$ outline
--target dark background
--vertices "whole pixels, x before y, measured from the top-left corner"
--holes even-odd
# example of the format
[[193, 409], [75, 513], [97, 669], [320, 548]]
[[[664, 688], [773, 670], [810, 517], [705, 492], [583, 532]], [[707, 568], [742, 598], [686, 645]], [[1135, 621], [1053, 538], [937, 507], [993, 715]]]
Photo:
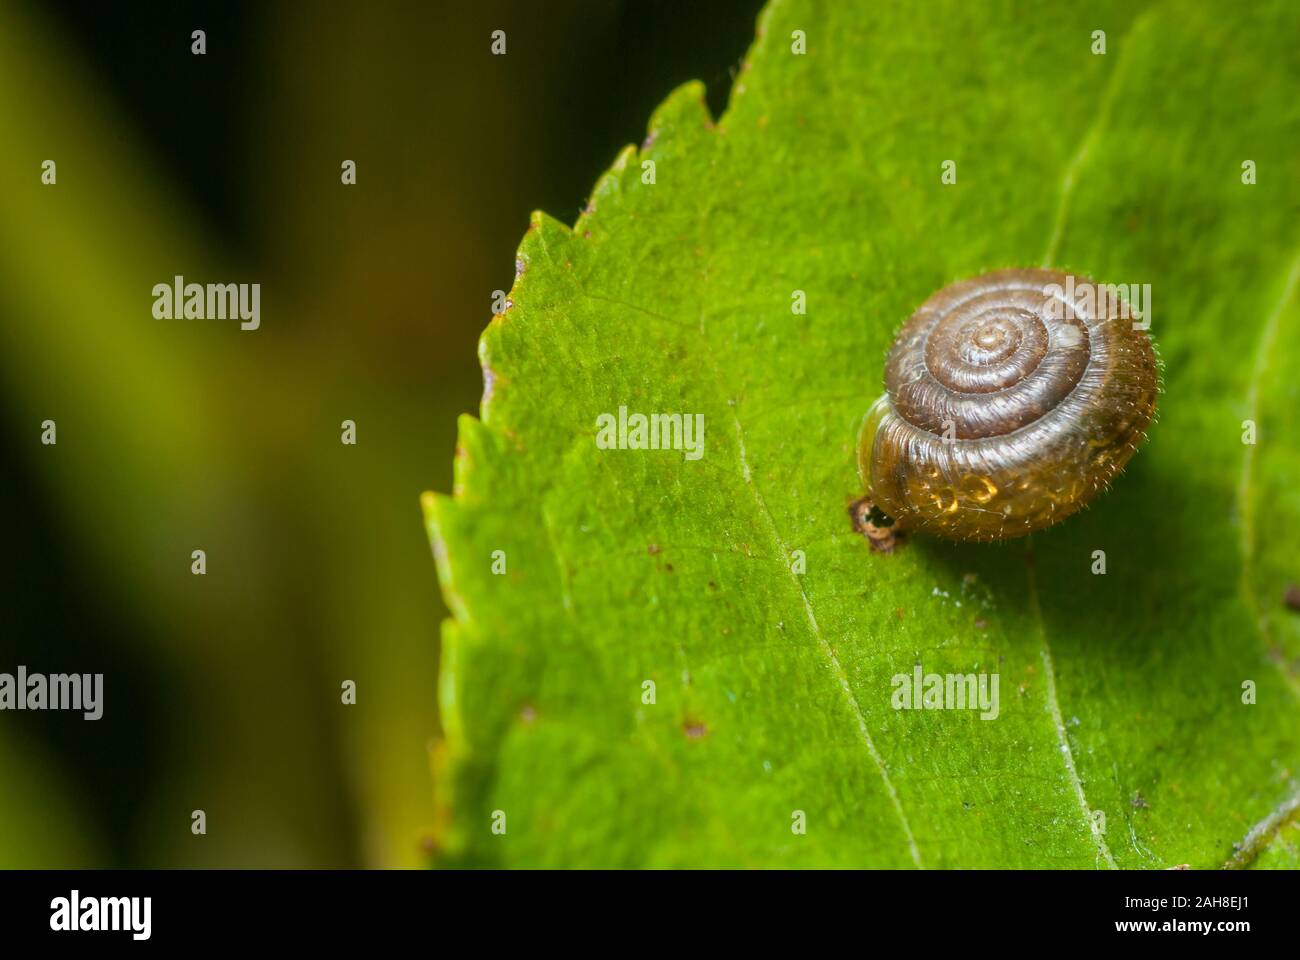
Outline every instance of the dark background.
[[[679, 83], [702, 78], [716, 116], [754, 31], [756, 0], [693, 2], [63, 3], [0, 0], [0, 191], [0, 382], [4, 460], [0, 489], [7, 515], [0, 672], [104, 672], [105, 718], [93, 723], [69, 713], [0, 712], [0, 866], [406, 866], [422, 864], [421, 836], [431, 817], [427, 744], [436, 734], [437, 627], [444, 614], [417, 502], [422, 489], [449, 490], [457, 414], [476, 411], [481, 385], [475, 347], [495, 290], [511, 287], [515, 249], [535, 208], [571, 224], [622, 145], [642, 140], [651, 110]], [[151, 286], [178, 273], [198, 282], [261, 282], [262, 329], [243, 333], [234, 322], [153, 320]], [[40, 163], [56, 159], [59, 184], [40, 186]], [[40, 422], [57, 420], [58, 445], [40, 445]], [[193, 548], [208, 551], [207, 576], [189, 573]], [[339, 444], [342, 419], [357, 421], [357, 446]], [[358, 704], [340, 705], [341, 680], [357, 681]], [[342, 160], [357, 161], [357, 186], [339, 184]], [[191, 810], [206, 810], [208, 835], [190, 834]], [[506, 56], [489, 55], [492, 30], [507, 31]], [[191, 30], [206, 30], [207, 55], [191, 55]]]

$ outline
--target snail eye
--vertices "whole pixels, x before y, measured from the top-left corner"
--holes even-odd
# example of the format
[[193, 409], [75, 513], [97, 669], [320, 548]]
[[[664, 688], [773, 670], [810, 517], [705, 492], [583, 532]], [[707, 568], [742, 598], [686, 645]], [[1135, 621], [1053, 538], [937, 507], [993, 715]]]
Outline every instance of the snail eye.
[[1126, 465], [1153, 419], [1158, 385], [1154, 350], [1144, 327], [1116, 319], [1130, 315], [1112, 288], [1083, 277], [1040, 268], [989, 273], [945, 286], [926, 300], [900, 330], [885, 361], [884, 394], [867, 414], [859, 442], [859, 466], [872, 503], [901, 530], [915, 529], [956, 540], [999, 540], [1021, 536], [1063, 520], [1083, 506]]

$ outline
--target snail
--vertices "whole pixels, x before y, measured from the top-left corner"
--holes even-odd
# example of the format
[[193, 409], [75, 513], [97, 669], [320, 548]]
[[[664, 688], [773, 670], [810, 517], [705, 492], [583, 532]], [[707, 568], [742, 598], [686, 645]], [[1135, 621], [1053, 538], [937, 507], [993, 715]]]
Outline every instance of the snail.
[[886, 357], [885, 392], [864, 417], [858, 447], [859, 467], [869, 493], [849, 508], [856, 526], [878, 549], [891, 550], [899, 532], [915, 531], [960, 541], [992, 541], [1019, 537], [1061, 521], [1091, 501], [1127, 465], [1153, 418], [1159, 378], [1152, 342], [1111, 286], [1099, 286], [1087, 278], [1042, 268], [992, 272], [945, 286], [926, 300], [903, 326]]

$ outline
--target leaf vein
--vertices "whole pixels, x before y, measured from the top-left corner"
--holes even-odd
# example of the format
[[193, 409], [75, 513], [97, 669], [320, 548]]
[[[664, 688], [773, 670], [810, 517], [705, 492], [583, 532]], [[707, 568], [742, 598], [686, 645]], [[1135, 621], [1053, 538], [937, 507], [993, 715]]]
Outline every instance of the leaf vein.
[[[798, 575], [790, 571], [789, 575], [799, 593], [810, 628], [830, 663], [841, 691], [855, 717], [861, 739], [877, 768], [903, 829], [912, 859], [918, 868], [923, 868], [920, 852], [883, 759], [872, 738], [860, 705], [852, 690], [847, 674], [834, 650], [824, 636], [817, 621], [810, 599]], [[772, 538], [782, 556], [789, 556], [789, 551], [781, 537], [774, 518], [752, 476], [746, 455], [742, 424], [733, 409], [732, 414], [743, 480], [752, 492], [760, 514], [765, 520]]]
[[[1267, 648], [1268, 632], [1264, 615], [1252, 584], [1255, 574], [1255, 540], [1256, 516], [1254, 482], [1256, 444], [1246, 444], [1237, 491], [1240, 532], [1241, 572], [1239, 587], [1255, 628]], [[1279, 335], [1282, 317], [1300, 282], [1300, 249], [1290, 263], [1280, 298], [1264, 321], [1258, 339], [1247, 392], [1246, 405], [1247, 418], [1258, 426], [1261, 398], [1260, 386]], [[1276, 664], [1292, 694], [1300, 698], [1300, 682], [1279, 659]]]
[[1079, 174], [1109, 121], [1110, 114], [1125, 69], [1130, 59], [1129, 52], [1133, 45], [1129, 43], [1156, 8], [1152, 6], [1135, 20], [1121, 40], [1121, 51], [1099, 102], [1095, 118], [1065, 169], [1056, 213], [1042, 263], [1043, 267], [1053, 267], [1063, 235]]
[[1032, 561], [1026, 563], [1030, 603], [1033, 615], [1037, 623], [1041, 645], [1041, 657], [1044, 667], [1049, 710], [1055, 726], [1060, 750], [1067, 772], [1069, 781], [1078, 801], [1083, 816], [1101, 855], [1111, 870], [1117, 867], [1099, 826], [1093, 816], [1074, 761], [1058, 700], [1053, 659], [1039, 600], [1036, 574]]
[[1296, 789], [1292, 794], [1249, 830], [1243, 840], [1234, 845], [1236, 851], [1231, 859], [1224, 865], [1224, 869], [1244, 869], [1254, 862], [1271, 839], [1300, 813], [1300, 789]]

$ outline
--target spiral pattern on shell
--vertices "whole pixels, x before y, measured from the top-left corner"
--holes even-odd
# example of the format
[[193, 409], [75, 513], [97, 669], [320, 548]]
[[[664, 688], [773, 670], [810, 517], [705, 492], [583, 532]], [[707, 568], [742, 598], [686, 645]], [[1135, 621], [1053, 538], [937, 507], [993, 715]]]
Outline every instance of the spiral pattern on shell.
[[906, 528], [959, 540], [997, 540], [1021, 536], [1064, 519], [1090, 501], [1128, 462], [1153, 418], [1159, 376], [1152, 344], [1122, 300], [1087, 278], [1049, 270], [1025, 269], [990, 273], [948, 285], [931, 296], [904, 325], [889, 352], [884, 375], [886, 392], [868, 412], [859, 444], [860, 469], [876, 506]]

